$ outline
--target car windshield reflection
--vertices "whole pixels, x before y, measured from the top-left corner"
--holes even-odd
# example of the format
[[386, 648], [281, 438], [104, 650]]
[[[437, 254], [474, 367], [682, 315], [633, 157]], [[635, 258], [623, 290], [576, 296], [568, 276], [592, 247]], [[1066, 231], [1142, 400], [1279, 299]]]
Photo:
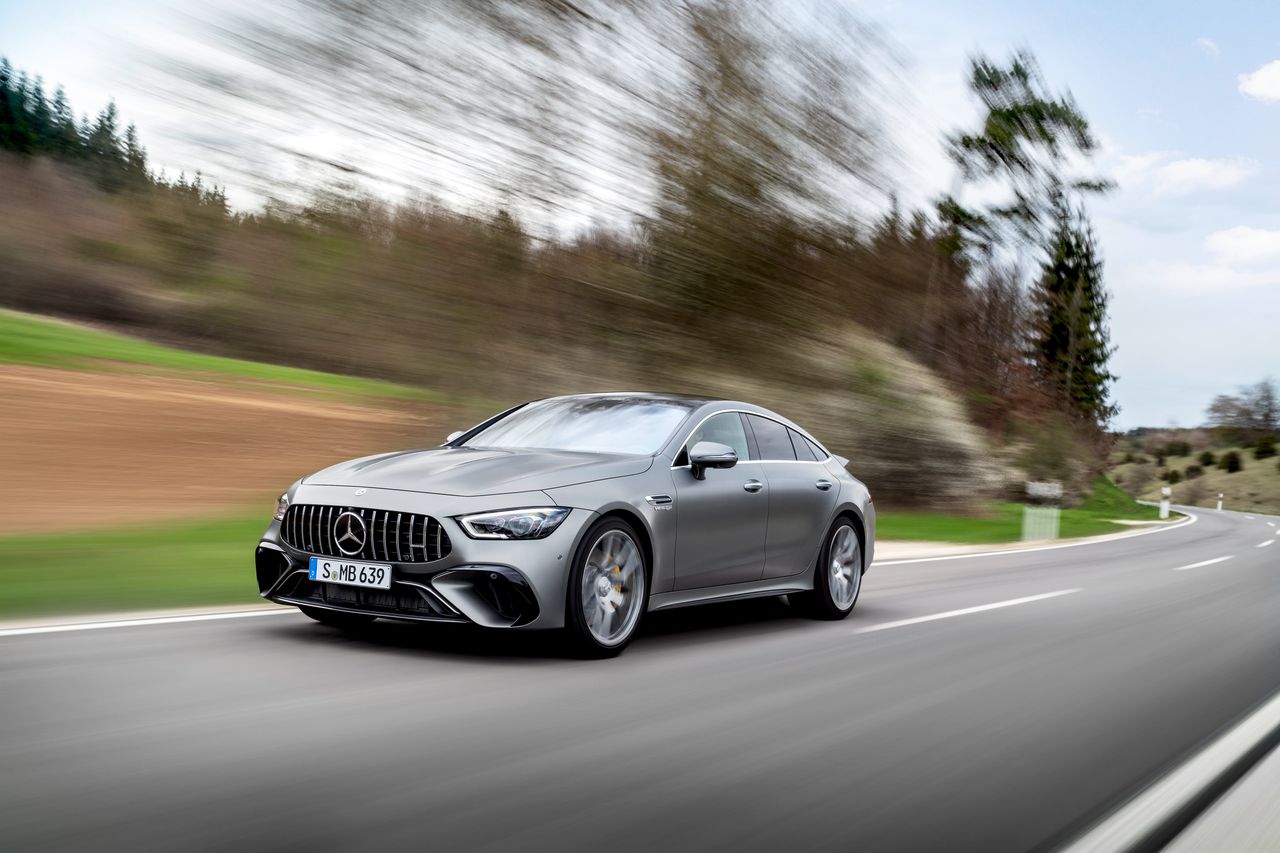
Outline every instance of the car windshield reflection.
[[521, 408], [466, 441], [463, 446], [505, 449], [526, 449], [638, 455], [652, 455], [662, 447], [695, 407], [694, 403], [680, 400], [601, 396], [551, 399], [535, 402]]

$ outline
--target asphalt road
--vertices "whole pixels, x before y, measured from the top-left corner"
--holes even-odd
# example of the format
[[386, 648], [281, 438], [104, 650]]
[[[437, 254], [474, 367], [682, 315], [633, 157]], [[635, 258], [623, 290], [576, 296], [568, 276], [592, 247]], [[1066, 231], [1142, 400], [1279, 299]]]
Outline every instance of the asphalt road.
[[780, 602], [764, 601], [655, 614], [620, 660], [570, 661], [540, 637], [385, 623], [352, 637], [294, 614], [0, 638], [0, 848], [7, 850], [364, 848], [576, 850], [767, 849], [1018, 851], [1053, 845], [1085, 825], [1280, 689], [1280, 552], [1274, 518], [1199, 511], [1197, 522], [1153, 535], [1055, 550], [874, 566], [853, 617], [841, 623], [806, 622]]

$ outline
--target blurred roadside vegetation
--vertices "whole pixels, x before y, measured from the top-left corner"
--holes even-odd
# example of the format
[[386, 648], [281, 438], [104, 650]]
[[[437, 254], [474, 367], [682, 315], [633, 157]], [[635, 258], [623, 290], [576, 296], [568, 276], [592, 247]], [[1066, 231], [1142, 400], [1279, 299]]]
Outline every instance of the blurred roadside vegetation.
[[[899, 158], [882, 131], [881, 105], [900, 99], [892, 52], [875, 32], [850, 18], [807, 31], [764, 2], [494, 3], [445, 2], [430, 16], [416, 4], [289, 3], [289, 11], [210, 22], [195, 35], [253, 72], [244, 77], [186, 56], [158, 58], [166, 93], [208, 137], [208, 122], [242, 135], [222, 146], [230, 177], [260, 189], [268, 200], [252, 212], [230, 209], [225, 191], [201, 176], [156, 174], [133, 127], [122, 129], [114, 106], [77, 122], [64, 94], [4, 64], [0, 76], [0, 305], [106, 325], [201, 353], [360, 377], [502, 404], [563, 392], [642, 387], [751, 399], [794, 417], [852, 462], [883, 505], [964, 508], [1019, 491], [1026, 477], [1061, 479], [1079, 497], [1106, 460], [1110, 373], [1102, 265], [1083, 202], [1106, 183], [1074, 175], [1068, 164], [1088, 159], [1096, 144], [1071, 94], [1049, 88], [1030, 54], [974, 59], [969, 76], [980, 120], [942, 139], [956, 166], [955, 186], [929, 209], [900, 210], [888, 179]], [[300, 141], [317, 128], [339, 128], [364, 144], [396, 151], [425, 174], [389, 178], [354, 160], [321, 157]], [[277, 177], [281, 157], [315, 179]], [[451, 180], [477, 189], [466, 197], [437, 190]], [[998, 202], [966, 206], [964, 191]]]

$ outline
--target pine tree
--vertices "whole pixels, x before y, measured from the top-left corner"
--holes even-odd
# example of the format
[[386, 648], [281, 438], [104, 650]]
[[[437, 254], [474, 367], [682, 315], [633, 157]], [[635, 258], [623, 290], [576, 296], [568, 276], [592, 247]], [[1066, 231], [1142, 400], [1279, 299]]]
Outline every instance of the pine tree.
[[34, 143], [26, 107], [26, 91], [27, 79], [25, 75], [16, 73], [7, 59], [0, 59], [0, 149], [10, 150], [25, 154], [32, 151]]
[[1030, 354], [1045, 383], [1067, 411], [1096, 426], [1104, 426], [1119, 410], [1110, 401], [1110, 384], [1115, 378], [1108, 368], [1108, 361], [1114, 350], [1110, 345], [1107, 324], [1107, 297], [1102, 278], [1102, 262], [1098, 256], [1093, 233], [1082, 211], [1071, 212], [1060, 202], [1056, 216], [1056, 224], [1049, 247], [1050, 253], [1033, 292], [1033, 324]]
[[53, 141], [52, 150], [55, 155], [67, 159], [77, 158], [82, 154], [81, 143], [74, 115], [63, 88], [59, 86], [55, 91], [51, 109], [51, 114]]
[[135, 125], [131, 124], [126, 129], [124, 140], [124, 154], [126, 167], [130, 180], [136, 184], [146, 183], [149, 179], [147, 169], [146, 152], [139, 142]]

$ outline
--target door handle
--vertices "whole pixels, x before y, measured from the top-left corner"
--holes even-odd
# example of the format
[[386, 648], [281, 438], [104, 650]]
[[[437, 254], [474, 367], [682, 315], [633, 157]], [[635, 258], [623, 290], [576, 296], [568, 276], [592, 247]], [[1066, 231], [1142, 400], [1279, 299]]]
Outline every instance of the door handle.
[[760, 480], [752, 479], [745, 482], [743, 485], [744, 490], [750, 493], [755, 493], [760, 492], [763, 488], [763, 484]]
[[818, 479], [815, 484], [818, 489], [823, 491], [827, 491], [832, 487], [833, 483], [826, 479]]

